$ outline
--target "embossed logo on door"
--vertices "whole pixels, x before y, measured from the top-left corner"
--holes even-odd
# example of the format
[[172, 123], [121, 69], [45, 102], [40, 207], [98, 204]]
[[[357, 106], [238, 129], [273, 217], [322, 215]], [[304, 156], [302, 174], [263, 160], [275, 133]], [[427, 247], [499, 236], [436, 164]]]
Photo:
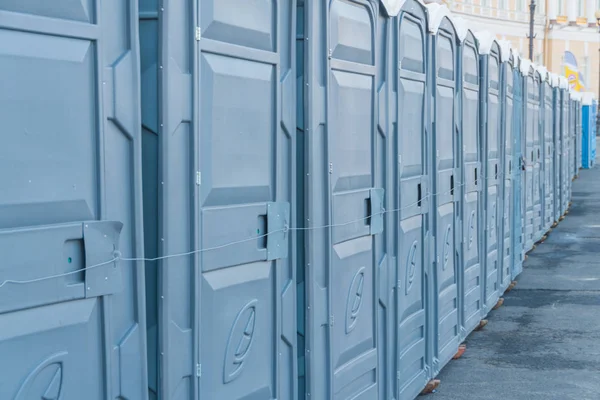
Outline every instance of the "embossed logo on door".
[[451, 225], [448, 225], [447, 228], [444, 241], [443, 260], [443, 261], [442, 267], [444, 271], [447, 267], [450, 258], [451, 244]]
[[407, 296], [412, 287], [416, 271], [417, 257], [417, 252], [418, 242], [414, 241], [408, 253], [406, 267], [406, 282], [407, 282], [405, 290]]
[[361, 267], [354, 276], [350, 286], [346, 306], [346, 334], [350, 333], [356, 326], [359, 314], [363, 301], [364, 281], [365, 267]]
[[470, 216], [469, 219], [469, 225], [468, 246], [469, 251], [472, 247], [474, 239], [475, 231], [475, 219], [476, 215], [475, 211], [472, 211]]
[[256, 306], [259, 300], [253, 299], [244, 306], [239, 312], [232, 326], [229, 337], [226, 349], [224, 368], [224, 374], [223, 378], [225, 384], [229, 383], [239, 377], [243, 369], [244, 363], [250, 351], [254, 338], [256, 318]]
[[65, 357], [69, 354], [66, 352], [60, 352], [50, 357], [43, 361], [35, 368], [31, 372], [25, 379], [15, 397], [15, 400], [28, 400], [32, 399], [51, 400], [61, 400], [62, 387], [63, 383], [63, 375], [64, 363]]
[[494, 235], [496, 227], [496, 217], [497, 207], [495, 201], [492, 206], [491, 218], [490, 225], [490, 231], [489, 235], [490, 237], [494, 237]]

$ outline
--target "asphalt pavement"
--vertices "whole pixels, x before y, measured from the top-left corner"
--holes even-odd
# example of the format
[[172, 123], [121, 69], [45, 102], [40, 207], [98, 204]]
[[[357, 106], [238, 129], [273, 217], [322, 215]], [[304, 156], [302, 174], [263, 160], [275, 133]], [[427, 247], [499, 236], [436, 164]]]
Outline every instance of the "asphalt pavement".
[[504, 296], [504, 305], [488, 315], [489, 324], [482, 330], [474, 332], [466, 339], [467, 348], [464, 355], [444, 368], [438, 377], [442, 381], [436, 392], [418, 399], [445, 400], [451, 399], [562, 400], [600, 400], [600, 167], [588, 170], [580, 170], [579, 177], [573, 182], [572, 205], [567, 216], [550, 234], [547, 240], [529, 254], [515, 288]]

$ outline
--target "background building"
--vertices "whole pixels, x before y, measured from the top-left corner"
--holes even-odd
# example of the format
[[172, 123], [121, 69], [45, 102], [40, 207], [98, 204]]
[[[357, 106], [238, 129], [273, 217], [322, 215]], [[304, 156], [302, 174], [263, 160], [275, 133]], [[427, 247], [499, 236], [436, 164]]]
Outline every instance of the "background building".
[[[547, 66], [551, 71], [571, 78], [571, 82], [578, 90], [599, 92], [599, 74], [600, 70], [599, 43], [600, 36], [595, 15], [596, 11], [600, 9], [600, 0], [545, 0], [536, 2], [534, 30], [534, 49], [533, 62]], [[473, 31], [488, 30], [501, 39], [509, 40], [514, 48], [518, 49], [522, 56], [528, 57], [530, 0], [444, 0], [443, 2], [456, 14], [460, 15], [471, 23]]]

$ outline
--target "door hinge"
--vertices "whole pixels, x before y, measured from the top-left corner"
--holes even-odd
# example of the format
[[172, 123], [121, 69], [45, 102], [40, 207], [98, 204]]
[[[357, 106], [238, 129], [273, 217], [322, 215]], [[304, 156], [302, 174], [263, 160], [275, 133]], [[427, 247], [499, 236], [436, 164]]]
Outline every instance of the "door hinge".
[[333, 327], [334, 325], [334, 316], [332, 315], [330, 315], [329, 319], [329, 323], [330, 327]]
[[197, 364], [196, 369], [196, 375], [197, 377], [201, 377], [201, 364]]
[[196, 185], [200, 186], [201, 184], [201, 173], [202, 172], [198, 171], [196, 173]]
[[195, 30], [195, 39], [196, 41], [200, 41], [201, 37], [201, 29], [200, 27], [196, 27]]

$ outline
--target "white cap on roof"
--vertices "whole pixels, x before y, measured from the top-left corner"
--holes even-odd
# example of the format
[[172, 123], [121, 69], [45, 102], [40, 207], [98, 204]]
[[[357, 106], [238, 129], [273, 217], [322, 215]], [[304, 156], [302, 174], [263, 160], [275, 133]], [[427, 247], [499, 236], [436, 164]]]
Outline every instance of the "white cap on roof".
[[389, 17], [394, 17], [398, 15], [402, 7], [406, 1], [407, 0], [381, 0], [381, 1], [386, 12]]
[[505, 62], [509, 61], [510, 55], [510, 42], [506, 40], [498, 40], [498, 43], [500, 48], [500, 52], [501, 62]]
[[560, 76], [558, 77], [558, 81], [559, 85], [558, 86], [562, 89], [568, 89], [569, 87], [568, 81], [565, 76]]
[[520, 70], [522, 75], [524, 76], [528, 76], [530, 67], [532, 66], [532, 62], [530, 60], [526, 59], [522, 59], [521, 61]]
[[571, 94], [571, 98], [575, 100], [576, 101], [581, 101], [582, 99], [582, 92], [576, 91], [572, 91]]
[[437, 3], [430, 3], [426, 5], [427, 11], [429, 18], [428, 20], [429, 30], [430, 33], [437, 33], [444, 17], [448, 17], [454, 24], [451, 13], [446, 5], [441, 5]]
[[464, 18], [457, 16], [459, 17], [453, 17], [453, 22], [455, 26], [457, 33], [458, 37], [461, 42], [465, 40], [468, 31], [467, 22]]
[[583, 105], [592, 105], [592, 104], [596, 97], [594, 93], [592, 92], [585, 92], [581, 94], [583, 95], [582, 96], [581, 100]]
[[550, 77], [551, 85], [554, 87], [559, 87], [559, 77], [558, 75], [554, 73], [550, 73]]
[[541, 75], [541, 80], [544, 81], [548, 78], [549, 74], [549, 73], [546, 67], [541, 65], [537, 66], [536, 67], [537, 72]]
[[496, 37], [488, 31], [479, 31], [474, 34], [478, 41], [478, 48], [479, 54], [490, 54], [491, 48], [494, 41], [497, 41]]

